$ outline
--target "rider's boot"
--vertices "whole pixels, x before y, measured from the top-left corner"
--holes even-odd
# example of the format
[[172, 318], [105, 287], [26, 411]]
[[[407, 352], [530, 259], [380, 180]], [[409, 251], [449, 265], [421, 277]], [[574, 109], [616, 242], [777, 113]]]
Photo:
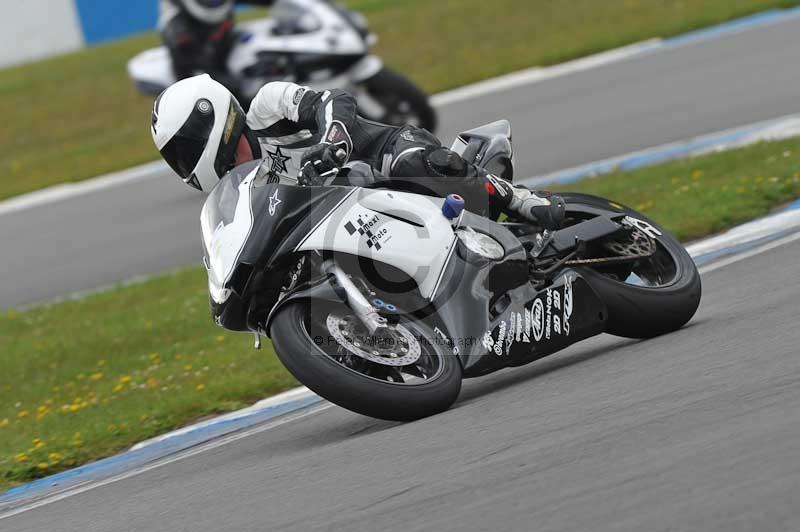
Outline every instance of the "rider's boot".
[[[484, 201], [488, 195], [488, 215], [493, 218], [503, 213], [549, 230], [561, 228], [565, 214], [565, 205], [562, 197], [545, 192], [535, 191], [514, 185], [506, 180], [491, 174], [479, 167], [466, 161], [454, 151], [436, 145], [422, 146], [413, 145], [410, 149], [403, 145], [394, 149], [401, 150], [391, 165], [391, 178], [398, 187], [400, 179], [414, 179], [406, 176], [427, 176], [433, 180], [439, 190], [437, 194], [449, 193], [457, 180], [469, 197], [468, 206], [472, 200], [473, 209], [476, 213], [479, 209], [475, 202]], [[431, 134], [423, 130], [425, 135]]]
[[487, 173], [485, 187], [493, 201], [505, 214], [540, 226], [545, 229], [554, 230], [562, 226], [565, 215], [565, 203], [562, 197], [545, 191], [533, 191], [524, 187], [516, 186], [501, 178]]

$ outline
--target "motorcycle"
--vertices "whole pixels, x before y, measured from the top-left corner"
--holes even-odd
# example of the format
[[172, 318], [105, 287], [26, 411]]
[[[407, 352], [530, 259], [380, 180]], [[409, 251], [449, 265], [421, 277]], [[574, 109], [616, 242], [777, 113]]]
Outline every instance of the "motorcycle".
[[[237, 26], [234, 44], [228, 58], [228, 71], [239, 87], [231, 87], [245, 108], [263, 85], [270, 81], [290, 81], [320, 90], [342, 88], [356, 97], [360, 114], [366, 118], [387, 124], [398, 125], [410, 124], [434, 131], [437, 125], [437, 116], [425, 93], [406, 77], [384, 66], [382, 59], [368, 51], [377, 41], [377, 37], [371, 33], [363, 16], [328, 0], [278, 0], [271, 9], [271, 17], [243, 23]], [[176, 81], [169, 52], [164, 46], [142, 52], [128, 62], [128, 73], [141, 93], [156, 96]]]
[[[305, 187], [272, 182], [268, 165], [252, 162], [231, 171], [210, 194], [202, 210], [201, 221], [212, 313], [217, 324], [228, 329], [254, 333], [258, 347], [262, 336], [271, 337], [278, 358], [299, 381], [327, 400], [360, 414], [382, 419], [409, 421], [447, 410], [458, 397], [463, 378], [478, 377], [507, 367], [524, 365], [603, 332], [630, 338], [649, 338], [679, 329], [693, 317], [701, 298], [701, 281], [694, 263], [680, 243], [653, 220], [619, 203], [584, 194], [565, 193], [566, 217], [563, 227], [552, 232], [512, 218], [499, 222], [463, 209], [458, 197], [440, 198], [387, 189], [352, 186]], [[452, 149], [496, 175], [513, 176], [513, 158], [510, 123], [500, 121], [460, 134]], [[360, 173], [355, 162], [349, 170]]]

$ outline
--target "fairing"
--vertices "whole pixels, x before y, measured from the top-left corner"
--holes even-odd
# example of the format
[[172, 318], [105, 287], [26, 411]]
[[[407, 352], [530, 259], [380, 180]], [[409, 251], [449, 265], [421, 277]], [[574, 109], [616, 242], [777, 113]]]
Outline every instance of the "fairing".
[[[207, 267], [212, 310], [216, 323], [231, 330], [248, 330], [246, 318], [253, 293], [252, 278], [260, 272], [272, 271], [274, 263], [290, 255], [303, 238], [312, 230], [315, 223], [333, 209], [351, 190], [344, 187], [303, 187], [269, 182], [269, 170], [258, 163], [248, 163], [233, 170], [222, 179], [206, 201], [201, 220], [204, 245], [204, 261]], [[279, 284], [281, 279], [267, 279]]]
[[442, 199], [389, 190], [372, 190], [356, 188], [328, 219], [324, 220], [298, 247], [297, 251], [323, 250], [363, 257], [394, 266], [416, 282], [423, 298], [432, 299], [439, 284], [444, 267], [453, 250], [454, 234], [450, 222], [441, 213]]
[[433, 303], [432, 313], [425, 319], [434, 327], [438, 327], [446, 335], [454, 353], [460, 356], [466, 377], [479, 376], [504, 367], [524, 364], [552, 353], [579, 340], [601, 333], [604, 329], [606, 310], [601, 300], [576, 271], [566, 270], [549, 285], [538, 290], [529, 281], [526, 252], [511, 232], [475, 215], [466, 214], [461, 224], [489, 234], [505, 248], [506, 254], [502, 260], [494, 261], [477, 256], [460, 243], [444, 274], [442, 286], [447, 288], [439, 293]]
[[[466, 377], [476, 377], [505, 367], [521, 365], [555, 352], [571, 344], [602, 332], [605, 326], [606, 308], [585, 280], [575, 270], [565, 270], [548, 285], [537, 290], [530, 282], [525, 251], [511, 232], [479, 216], [465, 213], [460, 226], [489, 234], [503, 246], [506, 255], [500, 260], [491, 260], [475, 255], [459, 241], [443, 272], [440, 287], [433, 301], [422, 297], [413, 284], [397, 291], [384, 291], [372, 284], [379, 298], [398, 305], [403, 313], [411, 313], [429, 326], [460, 360]], [[315, 283], [299, 287], [288, 295], [272, 310], [270, 318], [291, 301], [302, 300], [321, 301], [345, 301], [331, 281], [320, 278]]]

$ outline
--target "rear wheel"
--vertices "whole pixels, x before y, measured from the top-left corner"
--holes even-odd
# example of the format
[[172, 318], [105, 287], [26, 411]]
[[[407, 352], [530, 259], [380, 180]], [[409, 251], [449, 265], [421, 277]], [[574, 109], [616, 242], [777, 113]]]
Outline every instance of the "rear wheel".
[[587, 218], [587, 211], [598, 209], [626, 214], [625, 222], [631, 229], [625, 236], [603, 243], [601, 252], [594, 252], [606, 256], [642, 256], [637, 260], [613, 264], [584, 264], [576, 267], [595, 290], [608, 307], [607, 333], [632, 338], [649, 338], [679, 329], [693, 317], [699, 305], [702, 290], [700, 276], [692, 259], [680, 242], [652, 220], [629, 208], [600, 198], [579, 194], [563, 194], [567, 207], [567, 219], [578, 220]]
[[346, 305], [314, 303], [312, 308], [308, 301], [289, 303], [276, 316], [270, 329], [277, 355], [290, 372], [302, 383], [325, 399], [360, 414], [388, 420], [409, 421], [432, 415], [448, 409], [457, 398], [461, 387], [462, 369], [458, 360], [424, 324], [401, 317], [383, 336], [372, 336]]
[[438, 122], [436, 112], [430, 104], [428, 96], [418, 87], [407, 78], [389, 68], [383, 68], [377, 74], [363, 82], [360, 88], [364, 89], [359, 100], [359, 110], [366, 118], [387, 124], [399, 126], [412, 125], [426, 129], [434, 133]]

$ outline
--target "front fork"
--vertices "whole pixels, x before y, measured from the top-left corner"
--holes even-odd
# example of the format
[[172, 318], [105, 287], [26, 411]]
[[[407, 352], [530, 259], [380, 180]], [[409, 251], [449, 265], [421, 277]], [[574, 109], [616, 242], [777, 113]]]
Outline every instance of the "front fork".
[[337, 284], [341, 287], [345, 294], [347, 303], [354, 312], [356, 316], [367, 328], [371, 335], [380, 334], [386, 330], [387, 326], [387, 320], [378, 313], [378, 309], [371, 304], [369, 302], [341, 268], [332, 260], [327, 260], [322, 267], [323, 271], [336, 279]]

